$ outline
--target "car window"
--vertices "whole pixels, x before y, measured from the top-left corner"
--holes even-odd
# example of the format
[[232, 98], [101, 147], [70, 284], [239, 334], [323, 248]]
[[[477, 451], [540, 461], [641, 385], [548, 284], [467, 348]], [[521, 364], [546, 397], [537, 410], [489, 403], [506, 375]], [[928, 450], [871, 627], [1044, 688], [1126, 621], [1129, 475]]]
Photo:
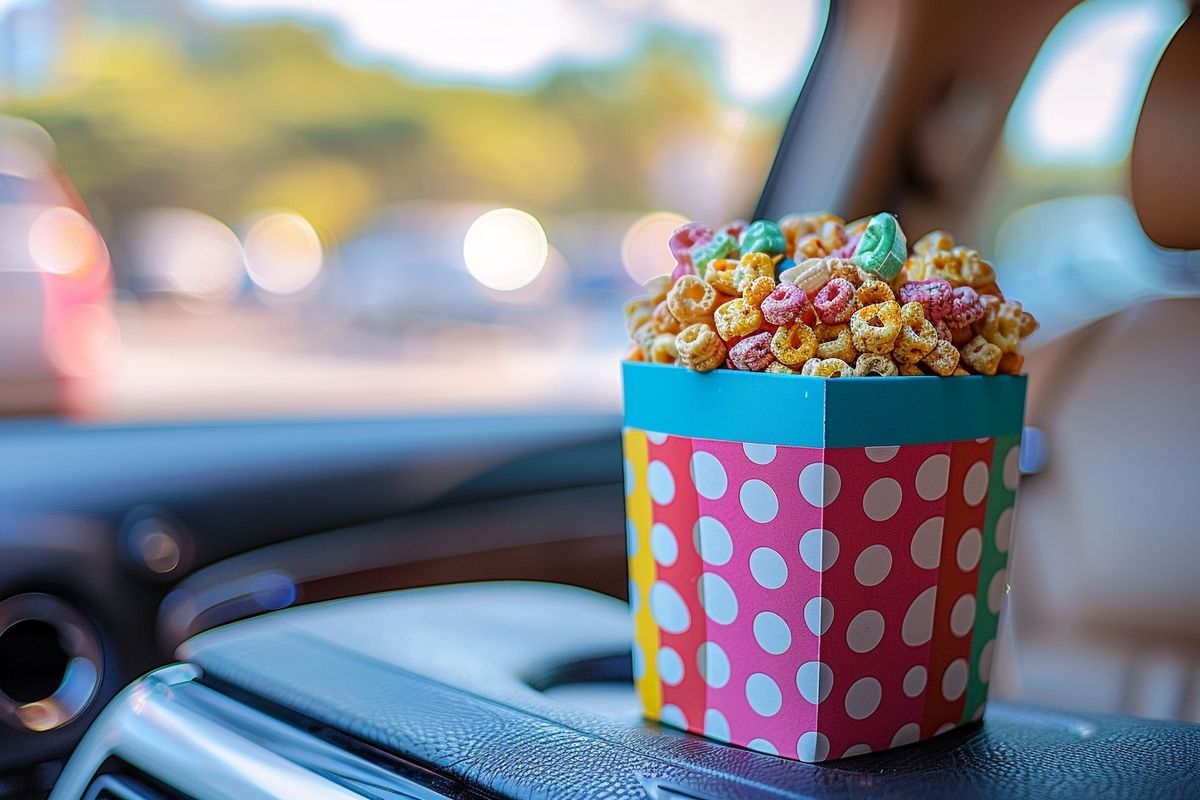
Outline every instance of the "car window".
[[826, 26], [826, 2], [747, 1], [733, 16], [717, 1], [525, 0], [509, 3], [344, 3], [331, 0], [190, 0], [135, 4], [0, 0], [0, 37], [11, 51], [0, 74], [0, 113], [40, 124], [55, 141], [58, 162], [87, 205], [112, 260], [109, 296], [90, 295], [89, 307], [110, 306], [120, 340], [76, 415], [129, 420], [397, 413], [573, 407], [618, 408], [617, 361], [626, 338], [618, 308], [637, 283], [669, 268], [665, 239], [682, 220], [741, 218], [751, 213]]

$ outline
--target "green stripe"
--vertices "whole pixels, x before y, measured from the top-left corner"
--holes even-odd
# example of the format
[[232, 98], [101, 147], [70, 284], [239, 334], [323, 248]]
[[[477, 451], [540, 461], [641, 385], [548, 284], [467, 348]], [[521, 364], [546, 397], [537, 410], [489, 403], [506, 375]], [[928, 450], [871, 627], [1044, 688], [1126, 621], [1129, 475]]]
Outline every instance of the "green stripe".
[[[992, 613], [987, 604], [987, 593], [993, 577], [1007, 565], [1008, 553], [999, 551], [996, 546], [996, 531], [998, 519], [1005, 510], [1014, 507], [1016, 494], [1005, 486], [1003, 476], [1005, 458], [1011, 450], [1019, 445], [1020, 435], [998, 437], [995, 442], [989, 477], [988, 495], [977, 589], [977, 610], [972, 636], [969, 677], [962, 721], [969, 721], [986, 699], [988, 685], [980, 679], [978, 668], [983, 647], [997, 636], [999, 614]], [[993, 644], [993, 671], [997, 645]]]
[[752, 373], [722, 369], [704, 375], [678, 366], [624, 362], [625, 425], [633, 428], [696, 438], [808, 447], [844, 447], [933, 443], [1020, 434], [1026, 383], [1024, 376], [914, 377], [825, 379], [798, 375]]

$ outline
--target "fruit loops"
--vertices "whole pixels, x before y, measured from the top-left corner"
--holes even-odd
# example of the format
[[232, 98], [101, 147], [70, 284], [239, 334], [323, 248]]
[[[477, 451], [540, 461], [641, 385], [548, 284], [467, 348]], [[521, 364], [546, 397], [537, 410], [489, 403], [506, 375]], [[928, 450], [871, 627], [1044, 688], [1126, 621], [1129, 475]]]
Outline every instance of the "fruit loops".
[[626, 357], [630, 360], [679, 365], [704, 373], [719, 368], [825, 377], [941, 376], [1019, 374], [1024, 360], [1017, 350], [1021, 340], [1035, 331], [1038, 321], [1016, 301], [1001, 294], [994, 269], [976, 250], [960, 245], [945, 231], [932, 231], [909, 246], [895, 216], [884, 212], [849, 223], [830, 212], [788, 215], [778, 223], [769, 220], [737, 221], [714, 229], [696, 221], [678, 228], [667, 243], [677, 267], [645, 284], [645, 295], [630, 300], [624, 307], [627, 329], [633, 342]]

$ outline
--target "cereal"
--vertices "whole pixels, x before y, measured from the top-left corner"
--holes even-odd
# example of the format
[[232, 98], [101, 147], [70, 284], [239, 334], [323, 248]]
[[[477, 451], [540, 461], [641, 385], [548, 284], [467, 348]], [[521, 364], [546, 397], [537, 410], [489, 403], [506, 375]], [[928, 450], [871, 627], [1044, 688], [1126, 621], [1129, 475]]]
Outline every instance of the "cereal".
[[841, 222], [830, 220], [822, 224], [818, 231], [797, 239], [793, 257], [800, 258], [826, 257], [845, 245], [847, 240]]
[[725, 360], [727, 353], [726, 347], [714, 329], [706, 324], [698, 323], [685, 328], [676, 336], [676, 347], [680, 364], [699, 372], [711, 371], [721, 365]]
[[954, 239], [949, 233], [943, 230], [936, 230], [927, 234], [916, 241], [913, 246], [913, 252], [918, 255], [924, 255], [932, 251], [943, 250], [950, 250], [954, 245]]
[[737, 260], [721, 258], [712, 260], [704, 274], [704, 279], [718, 291], [725, 295], [732, 296], [740, 295], [740, 291], [736, 287], [736, 274], [739, 264]]
[[632, 335], [635, 330], [652, 318], [654, 306], [648, 297], [636, 297], [626, 302], [623, 309], [626, 322], [627, 331]]
[[925, 376], [925, 374], [916, 364], [898, 364], [897, 366], [898, 372], [900, 376], [910, 377]]
[[667, 301], [663, 300], [654, 309], [652, 316], [656, 332], [663, 333], [678, 334], [681, 329], [680, 323], [670, 312], [667, 305]]
[[729, 349], [729, 358], [735, 368], [746, 371], [763, 371], [775, 358], [771, 348], [772, 336], [768, 331], [745, 338]]
[[706, 244], [712, 240], [714, 233], [710, 227], [698, 222], [690, 222], [676, 229], [670, 238], [668, 244], [669, 249], [678, 264], [693, 265], [692, 250], [697, 247]]
[[718, 303], [717, 290], [697, 276], [688, 275], [678, 279], [666, 297], [667, 306], [671, 314], [683, 325], [689, 325], [710, 316]]
[[716, 309], [714, 319], [717, 331], [721, 338], [728, 342], [731, 338], [748, 336], [758, 330], [764, 320], [759, 310], [742, 298], [736, 298], [723, 304]]
[[676, 335], [668, 334], [658, 334], [652, 341], [651, 350], [648, 360], [657, 363], [663, 363], [672, 364], [676, 363], [678, 356], [678, 352], [676, 342]]
[[950, 249], [931, 249], [909, 261], [908, 266], [910, 277], [916, 280], [940, 278], [947, 280], [956, 287], [966, 285], [976, 288], [995, 282], [995, 273], [993, 267], [987, 262], [981, 259], [977, 251], [963, 247], [954, 247]]
[[953, 374], [958, 365], [960, 354], [958, 349], [950, 342], [943, 340], [939, 340], [936, 346], [925, 356], [921, 359], [921, 363], [925, 365], [936, 374], [944, 377]]
[[942, 317], [951, 328], [969, 326], [978, 320], [984, 313], [984, 307], [979, 295], [975, 290], [968, 286], [962, 286], [954, 289], [952, 293], [950, 311]]
[[864, 282], [856, 291], [856, 301], [861, 306], [895, 300], [894, 292], [888, 284], [882, 281], [871, 279]]
[[830, 266], [831, 278], [841, 278], [852, 284], [856, 289], [871, 277], [848, 259], [834, 256], [828, 259]]
[[983, 338], [1004, 353], [1015, 351], [1020, 342], [1020, 331], [1022, 310], [1020, 304], [1012, 301], [1007, 301], [991, 305], [981, 315], [977, 331]]
[[861, 307], [849, 318], [853, 346], [861, 352], [882, 354], [891, 352], [900, 333], [901, 327], [901, 306], [893, 300]]
[[925, 318], [923, 307], [920, 303], [912, 302], [901, 307], [901, 329], [891, 354], [894, 361], [902, 365], [914, 365], [933, 350], [940, 338], [934, 325]]
[[766, 299], [773, 293], [776, 288], [775, 280], [769, 276], [761, 276], [756, 278], [745, 287], [743, 291], [743, 298], [751, 305], [757, 308], [761, 308]]
[[865, 229], [852, 257], [855, 264], [864, 270], [876, 274], [886, 280], [894, 278], [905, 265], [907, 250], [906, 238], [894, 216], [885, 212], [872, 217]]
[[826, 324], [838, 324], [847, 322], [857, 308], [854, 286], [844, 278], [833, 278], [818, 292], [812, 303], [820, 320]]
[[766, 254], [770, 256], [787, 254], [787, 241], [785, 235], [777, 224], [769, 220], [756, 220], [742, 233], [739, 242], [741, 252], [746, 253], [756, 252]]
[[646, 321], [633, 332], [632, 336], [633, 340], [638, 346], [646, 360], [653, 360], [653, 344], [657, 334], [652, 321]]
[[1038, 329], [1038, 323], [1032, 314], [1026, 311], [1022, 311], [1020, 318], [1019, 327], [1020, 335], [1023, 339], [1029, 336]]
[[960, 349], [961, 361], [977, 373], [985, 375], [995, 375], [997, 371], [1003, 352], [1000, 347], [988, 341], [982, 335], [977, 335]]
[[750, 252], [743, 256], [734, 271], [733, 280], [736, 293], [740, 294], [750, 282], [759, 277], [769, 277], [774, 278], [775, 272], [775, 264], [771, 257], [761, 252]]
[[815, 377], [834, 378], [850, 376], [854, 374], [853, 368], [844, 360], [837, 358], [827, 358], [820, 361], [815, 365], [809, 374]]
[[813, 258], [804, 261], [779, 273], [779, 282], [792, 284], [802, 289], [809, 295], [813, 295], [833, 277], [830, 263], [828, 259]]
[[853, 345], [849, 325], [843, 324], [831, 326], [820, 324], [813, 329], [818, 342], [816, 356], [823, 359], [838, 358], [848, 362], [853, 362], [858, 355], [858, 351]]
[[716, 259], [729, 257], [737, 253], [737, 239], [723, 231], [718, 233], [708, 242], [697, 246], [691, 252], [692, 261], [699, 275], [703, 277], [710, 262]]
[[948, 281], [941, 279], [930, 280], [910, 281], [900, 287], [898, 295], [901, 303], [920, 302], [925, 308], [927, 318], [935, 324], [951, 313], [953, 301], [953, 288]]
[[781, 326], [775, 333], [771, 341], [771, 350], [777, 360], [786, 365], [793, 366], [804, 363], [815, 355], [817, 348], [817, 341], [814, 331], [807, 325], [802, 322], [796, 322], [790, 325]]
[[764, 371], [768, 373], [793, 374], [800, 374], [798, 371], [779, 362], [775, 361], [768, 365]]
[[650, 279], [644, 285], [646, 294], [652, 305], [656, 305], [665, 300], [667, 294], [673, 282], [668, 275], [661, 275]]
[[857, 359], [854, 366], [856, 376], [863, 377], [875, 376], [886, 377], [896, 376], [898, 372], [897, 366], [889, 356], [878, 354], [861, 354]]

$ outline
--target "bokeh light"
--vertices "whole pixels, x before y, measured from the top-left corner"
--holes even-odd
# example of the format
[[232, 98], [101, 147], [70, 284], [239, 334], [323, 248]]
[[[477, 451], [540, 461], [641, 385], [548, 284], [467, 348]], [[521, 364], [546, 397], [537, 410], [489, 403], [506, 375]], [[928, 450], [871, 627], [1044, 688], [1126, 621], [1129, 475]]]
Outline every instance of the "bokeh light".
[[111, 310], [105, 306], [90, 304], [73, 308], [70, 313], [62, 318], [62, 323], [46, 332], [46, 352], [51, 363], [64, 375], [75, 377], [86, 377], [101, 374], [114, 366], [120, 353], [122, 337], [118, 324]]
[[98, 235], [89, 221], [79, 212], [67, 207], [56, 206], [43, 211], [31, 225], [28, 236], [29, 254], [35, 264], [45, 272], [58, 275], [82, 275], [95, 263], [99, 248]]
[[507, 291], [519, 289], [534, 281], [545, 267], [549, 252], [546, 234], [540, 223], [529, 213], [513, 208], [499, 208], [484, 213], [471, 224], [464, 237], [463, 255], [467, 268], [473, 277], [486, 287], [496, 290]]
[[218, 220], [202, 212], [180, 208], [164, 208], [145, 213], [138, 218], [136, 249], [144, 270], [181, 300], [194, 300], [206, 303], [221, 303], [232, 299], [243, 281], [244, 271], [242, 244], [230, 228]]
[[301, 291], [314, 282], [322, 268], [324, 256], [319, 236], [311, 224], [303, 217], [291, 211], [274, 211], [261, 216], [247, 232], [243, 245], [247, 273], [255, 285], [267, 292], [277, 295], [290, 295]]
[[667, 243], [673, 231], [690, 220], [673, 212], [659, 211], [647, 214], [637, 219], [627, 230], [621, 243], [621, 255], [624, 269], [634, 281], [641, 284], [656, 276], [671, 272], [675, 263], [668, 248]]

